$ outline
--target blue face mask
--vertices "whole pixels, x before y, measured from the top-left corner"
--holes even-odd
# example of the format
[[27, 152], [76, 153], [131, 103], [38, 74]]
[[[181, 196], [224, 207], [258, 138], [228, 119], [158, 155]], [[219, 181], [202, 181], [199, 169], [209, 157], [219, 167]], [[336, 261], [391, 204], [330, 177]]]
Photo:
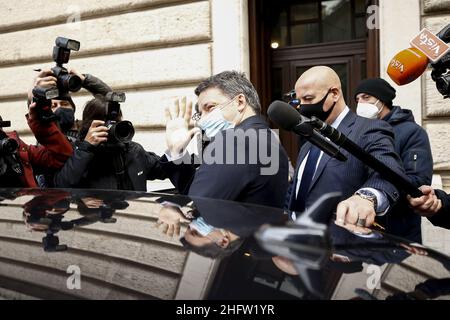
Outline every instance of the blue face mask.
[[189, 226], [190, 226], [190, 228], [194, 229], [203, 236], [206, 236], [214, 230], [216, 229], [212, 226], [206, 223], [206, 221], [202, 218], [204, 217], [199, 217], [192, 221]]
[[234, 127], [234, 124], [226, 120], [223, 116], [221, 109], [215, 109], [209, 114], [204, 118], [198, 121], [197, 125], [203, 130], [208, 138], [211, 138], [218, 134], [221, 131], [229, 129]]

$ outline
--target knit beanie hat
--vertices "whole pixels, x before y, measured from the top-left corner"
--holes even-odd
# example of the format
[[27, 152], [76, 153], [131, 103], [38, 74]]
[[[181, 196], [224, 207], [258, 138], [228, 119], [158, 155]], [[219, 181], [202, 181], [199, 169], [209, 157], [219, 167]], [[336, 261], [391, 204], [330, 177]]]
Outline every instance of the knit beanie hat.
[[361, 81], [357, 88], [355, 92], [355, 99], [358, 94], [363, 93], [368, 94], [378, 99], [385, 104], [391, 109], [393, 102], [396, 96], [396, 91], [388, 82], [383, 79], [379, 78], [371, 78], [373, 79], [368, 79]]

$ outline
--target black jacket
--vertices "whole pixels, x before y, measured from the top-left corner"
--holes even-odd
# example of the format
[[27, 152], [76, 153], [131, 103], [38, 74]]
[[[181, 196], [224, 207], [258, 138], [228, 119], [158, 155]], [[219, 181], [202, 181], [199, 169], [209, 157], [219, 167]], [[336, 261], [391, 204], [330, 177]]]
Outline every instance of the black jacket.
[[395, 136], [395, 149], [398, 155], [400, 155], [406, 174], [410, 179], [412, 183], [419, 187], [422, 185], [430, 185], [433, 172], [433, 161], [429, 139], [425, 130], [416, 123], [411, 110], [403, 109], [395, 105], [390, 113], [383, 119], [393, 127]]
[[[230, 163], [223, 159], [221, 163], [212, 163], [205, 161], [197, 168], [189, 163], [191, 159], [190, 155], [185, 155], [185, 163], [177, 164], [168, 161], [166, 156], [161, 157], [161, 162], [172, 182], [180, 193], [195, 197], [211, 198], [258, 204], [275, 207], [282, 207], [288, 184], [288, 160], [285, 150], [280, 144], [278, 139], [272, 132], [264, 119], [258, 116], [252, 116], [234, 128], [218, 133], [211, 142], [204, 150], [203, 155], [206, 161], [205, 155], [215, 150], [217, 152], [222, 151], [225, 158], [233, 152], [234, 156], [234, 162]], [[277, 154], [279, 167], [274, 175], [261, 175], [261, 169], [266, 167], [260, 157], [255, 162], [247, 161], [240, 165], [235, 158], [242, 154], [249, 155], [250, 148], [264, 143], [266, 150], [276, 150]], [[233, 150], [226, 150], [225, 146], [230, 142], [226, 132], [230, 130], [240, 136], [253, 132], [257, 132], [257, 142], [247, 140], [239, 142], [235, 139], [231, 143]], [[276, 161], [276, 157], [272, 154], [271, 160]], [[224, 142], [222, 147], [221, 142]]]
[[[426, 131], [416, 123], [410, 110], [400, 108], [399, 106], [394, 106], [391, 111], [383, 120], [387, 121], [393, 128], [395, 136], [394, 144], [396, 153], [400, 156], [407, 176], [414, 185], [418, 187], [431, 184], [433, 169], [433, 162], [430, 143]], [[390, 213], [386, 215], [384, 223], [387, 229], [387, 232], [401, 236], [417, 242], [421, 242], [421, 217], [414, 212], [409, 206], [406, 199], [403, 196], [398, 203], [393, 207]]]
[[113, 91], [112, 88], [105, 83], [100, 79], [90, 74], [84, 74], [85, 78], [85, 79], [82, 84], [82, 87], [89, 91], [93, 96], [99, 95], [104, 96], [109, 92]]
[[[95, 147], [84, 141], [77, 143], [73, 155], [66, 163], [61, 171], [55, 175], [54, 179], [55, 187], [62, 188], [81, 188], [125, 190], [146, 191], [146, 180], [165, 179], [166, 175], [159, 162], [160, 158], [155, 154], [151, 152], [146, 152], [140, 144], [133, 142], [127, 144], [110, 152], [103, 152], [101, 147]], [[120, 154], [125, 169], [122, 175], [116, 175], [117, 170], [114, 164], [114, 157], [118, 158]]]

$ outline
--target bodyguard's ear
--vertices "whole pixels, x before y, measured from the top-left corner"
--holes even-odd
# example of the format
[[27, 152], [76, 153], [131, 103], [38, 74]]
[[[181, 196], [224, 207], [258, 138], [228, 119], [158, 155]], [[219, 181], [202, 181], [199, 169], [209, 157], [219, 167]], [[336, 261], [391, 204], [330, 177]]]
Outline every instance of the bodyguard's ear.
[[332, 94], [333, 100], [333, 101], [337, 102], [341, 96], [341, 91], [337, 88], [331, 88], [330, 93]]

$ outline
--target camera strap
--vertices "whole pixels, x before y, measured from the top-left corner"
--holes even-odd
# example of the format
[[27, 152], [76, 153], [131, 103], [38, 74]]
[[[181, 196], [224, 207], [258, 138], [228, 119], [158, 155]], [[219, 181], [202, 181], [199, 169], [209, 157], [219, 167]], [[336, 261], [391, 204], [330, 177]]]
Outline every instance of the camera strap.
[[125, 172], [125, 168], [123, 156], [122, 154], [117, 154], [113, 156], [113, 165], [115, 173], [117, 180], [118, 189], [121, 190], [133, 190], [131, 183], [127, 177]]
[[123, 159], [121, 154], [120, 154], [113, 156], [113, 163], [114, 169], [116, 176], [120, 176], [124, 175], [124, 166]]
[[23, 171], [19, 162], [15, 159], [13, 155], [5, 155], [0, 158], [0, 175], [1, 179], [0, 179], [2, 187], [22, 187], [23, 185], [21, 180], [22, 172]]
[[20, 164], [18, 160], [17, 162], [16, 156], [13, 154], [9, 155], [5, 155], [4, 158], [6, 163], [13, 172], [18, 175], [21, 175], [23, 172]]

